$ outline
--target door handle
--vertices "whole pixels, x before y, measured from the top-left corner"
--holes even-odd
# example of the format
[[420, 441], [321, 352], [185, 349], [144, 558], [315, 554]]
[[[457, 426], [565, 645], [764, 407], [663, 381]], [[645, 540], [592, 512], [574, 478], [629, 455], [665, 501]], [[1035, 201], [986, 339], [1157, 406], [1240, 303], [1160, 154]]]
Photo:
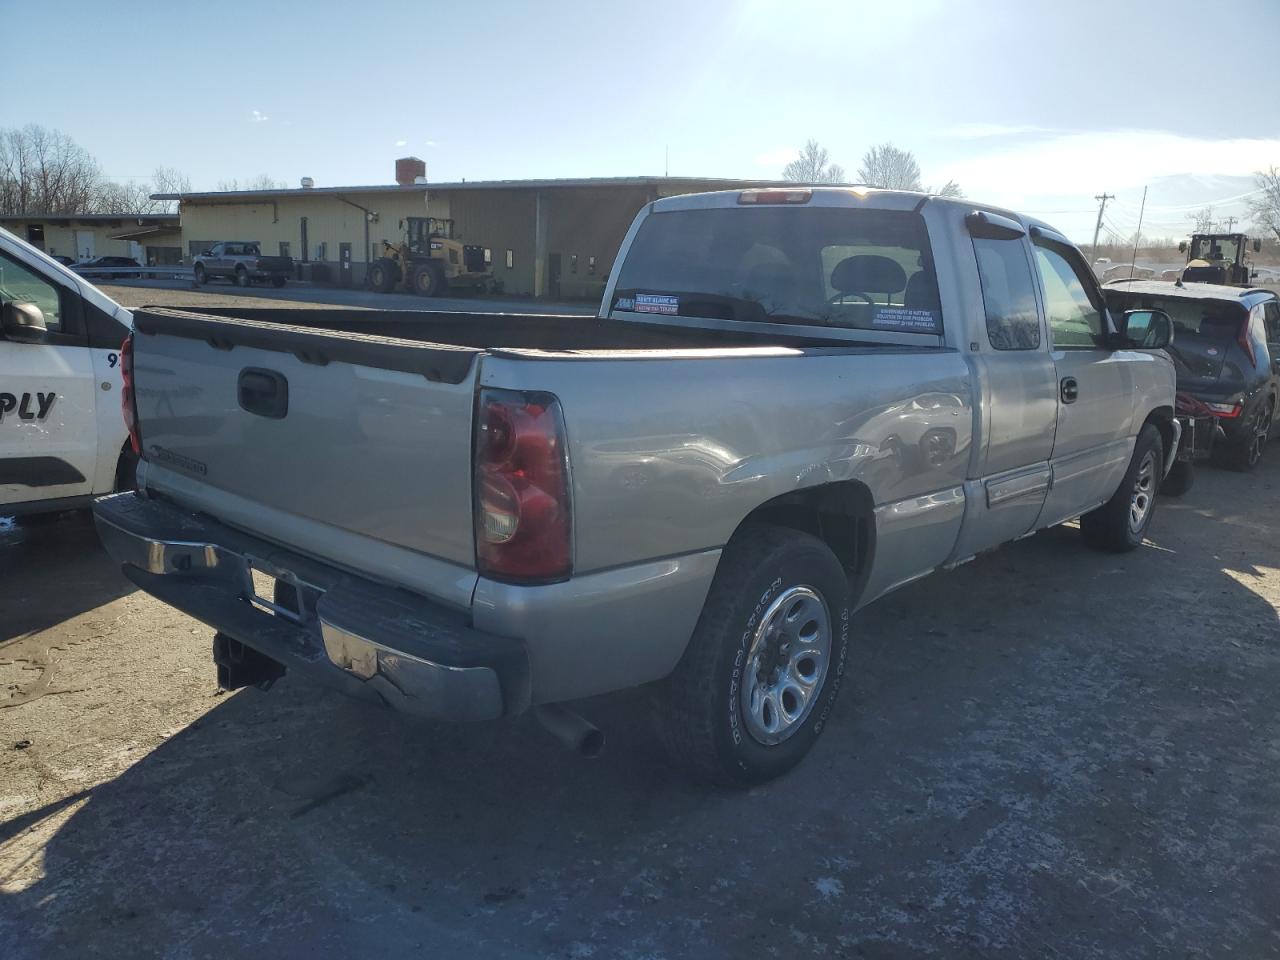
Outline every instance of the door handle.
[[240, 372], [238, 380], [238, 401], [241, 408], [250, 413], [270, 419], [282, 419], [287, 415], [288, 405], [288, 381], [280, 372], [259, 368], [245, 368]]
[[1078, 383], [1075, 377], [1063, 377], [1060, 383], [1060, 395], [1061, 401], [1065, 404], [1073, 403], [1078, 399], [1079, 393]]

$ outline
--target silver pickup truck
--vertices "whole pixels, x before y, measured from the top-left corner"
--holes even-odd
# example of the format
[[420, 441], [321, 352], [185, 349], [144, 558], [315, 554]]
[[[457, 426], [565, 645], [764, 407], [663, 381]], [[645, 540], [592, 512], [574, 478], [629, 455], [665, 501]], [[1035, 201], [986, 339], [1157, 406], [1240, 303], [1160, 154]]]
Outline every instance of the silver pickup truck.
[[125, 360], [126, 418], [142, 451], [137, 493], [99, 499], [95, 516], [106, 547], [136, 585], [215, 628], [214, 653], [222, 686], [269, 685], [289, 667], [420, 716], [472, 721], [534, 711], [587, 750], [599, 737], [564, 701], [649, 684], [657, 732], [675, 760], [703, 779], [740, 784], [767, 781], [798, 762], [820, 736], [845, 673], [857, 667], [851, 615], [890, 590], [1024, 535], [1077, 517], [1089, 544], [1116, 551], [1138, 547], [1151, 521], [1158, 486], [1179, 444], [1168, 316], [1156, 310], [1109, 313], [1087, 262], [1050, 225], [978, 204], [898, 192], [833, 188], [737, 191], [660, 199], [642, 209], [626, 237], [597, 318], [386, 311], [139, 311]]
[[262, 255], [259, 243], [254, 242], [219, 242], [193, 259], [193, 270], [196, 283], [202, 285], [217, 277], [227, 279], [242, 287], [247, 287], [258, 281], [270, 282], [274, 287], [283, 287], [293, 272], [293, 261], [291, 257]]

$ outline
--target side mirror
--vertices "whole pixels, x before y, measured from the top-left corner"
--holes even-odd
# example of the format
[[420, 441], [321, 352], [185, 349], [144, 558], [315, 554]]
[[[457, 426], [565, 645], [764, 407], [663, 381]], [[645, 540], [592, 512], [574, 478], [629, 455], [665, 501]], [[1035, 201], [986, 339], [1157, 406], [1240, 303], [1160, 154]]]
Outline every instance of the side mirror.
[[1260, 238], [1255, 238], [1252, 243], [1252, 247], [1254, 252], [1261, 252], [1262, 242]]
[[1174, 336], [1173, 322], [1166, 312], [1155, 309], [1139, 309], [1127, 311], [1123, 314], [1120, 321], [1120, 340], [1128, 349], [1160, 349], [1168, 346], [1173, 342]]
[[6, 339], [13, 342], [26, 343], [38, 343], [44, 341], [48, 333], [43, 314], [39, 307], [34, 303], [14, 301], [5, 301], [0, 309], [0, 326]]
[[1186, 241], [1181, 241], [1178, 245], [1178, 249], [1180, 253], [1185, 253], [1187, 249], [1188, 245]]

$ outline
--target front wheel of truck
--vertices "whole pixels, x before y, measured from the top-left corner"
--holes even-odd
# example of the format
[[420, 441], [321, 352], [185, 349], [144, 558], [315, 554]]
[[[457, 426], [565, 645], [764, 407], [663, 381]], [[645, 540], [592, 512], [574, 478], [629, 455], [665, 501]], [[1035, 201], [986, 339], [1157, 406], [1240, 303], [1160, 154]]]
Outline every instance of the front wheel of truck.
[[766, 782], [788, 771], [808, 753], [825, 727], [843, 678], [849, 642], [850, 590], [846, 574], [832, 551], [820, 539], [799, 531], [764, 523], [746, 523], [727, 544], [693, 636], [675, 672], [653, 688], [652, 709], [658, 734], [673, 761], [697, 779], [722, 785], [745, 786]]
[[1127, 552], [1141, 545], [1155, 510], [1157, 493], [1163, 474], [1163, 444], [1159, 430], [1153, 424], [1146, 424], [1139, 433], [1130, 464], [1118, 489], [1106, 504], [1082, 516], [1080, 520], [1081, 531], [1089, 546], [1112, 552]]

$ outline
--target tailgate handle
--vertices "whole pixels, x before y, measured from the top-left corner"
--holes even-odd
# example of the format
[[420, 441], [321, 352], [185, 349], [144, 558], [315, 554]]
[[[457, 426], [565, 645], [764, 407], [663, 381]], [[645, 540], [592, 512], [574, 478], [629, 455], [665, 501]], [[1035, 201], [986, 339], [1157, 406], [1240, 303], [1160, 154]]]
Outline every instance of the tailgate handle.
[[245, 368], [240, 372], [238, 380], [238, 401], [241, 408], [252, 414], [272, 419], [283, 419], [288, 413], [288, 383], [284, 375], [276, 371], [260, 368]]

